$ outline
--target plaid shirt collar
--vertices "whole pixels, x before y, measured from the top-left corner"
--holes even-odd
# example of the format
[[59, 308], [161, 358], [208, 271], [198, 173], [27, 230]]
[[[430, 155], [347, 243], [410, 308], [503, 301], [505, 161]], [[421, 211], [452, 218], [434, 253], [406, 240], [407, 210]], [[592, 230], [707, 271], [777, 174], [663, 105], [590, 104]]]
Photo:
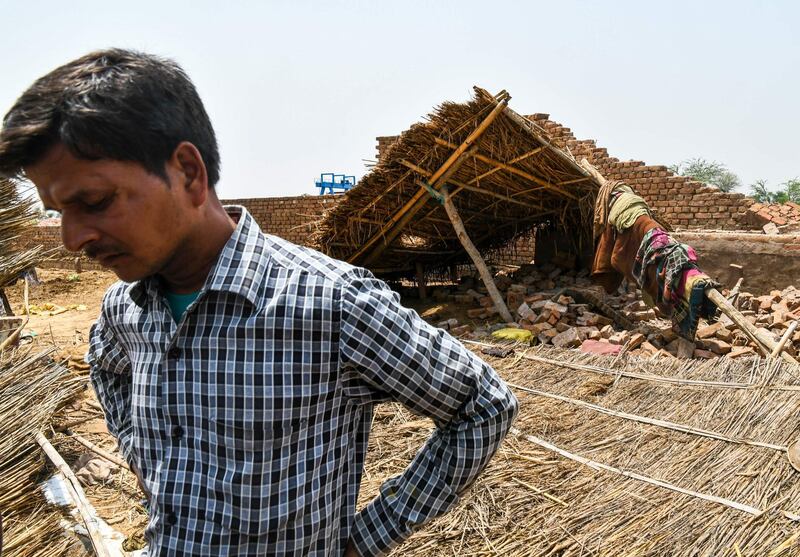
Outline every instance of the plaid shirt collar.
[[[257, 246], [263, 248], [263, 237], [256, 221], [243, 206], [231, 205], [224, 207], [229, 216], [237, 221], [237, 225], [229, 239], [226, 243], [200, 291], [200, 296], [208, 291], [230, 292], [242, 296], [255, 306], [258, 302], [258, 287], [264, 272], [270, 266], [258, 261], [263, 257], [263, 249], [252, 249]], [[163, 296], [160, 279], [156, 276], [150, 276], [133, 283], [128, 292], [132, 301], [142, 308], [147, 301]]]

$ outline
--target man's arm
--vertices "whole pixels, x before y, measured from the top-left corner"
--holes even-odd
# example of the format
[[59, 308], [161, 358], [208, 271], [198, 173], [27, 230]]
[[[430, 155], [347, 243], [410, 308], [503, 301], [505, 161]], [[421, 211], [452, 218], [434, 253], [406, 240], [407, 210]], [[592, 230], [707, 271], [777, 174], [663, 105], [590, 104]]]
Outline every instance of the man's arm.
[[90, 364], [90, 379], [100, 404], [104, 410], [106, 424], [109, 432], [117, 438], [120, 449], [127, 462], [132, 465], [131, 452], [131, 442], [130, 405], [132, 380], [130, 362], [121, 345], [114, 336], [102, 311], [101, 315], [92, 327], [90, 333], [90, 346], [85, 360]]
[[341, 349], [345, 388], [353, 396], [365, 400], [390, 398], [402, 403], [416, 413], [430, 417], [438, 427], [404, 473], [383, 483], [379, 496], [357, 515], [351, 534], [351, 541], [361, 556], [383, 555], [408, 537], [417, 527], [450, 509], [487, 464], [511, 426], [518, 408], [516, 399], [494, 370], [445, 332], [426, 323], [414, 311], [401, 307], [398, 296], [381, 281], [368, 276], [353, 279], [343, 291]]

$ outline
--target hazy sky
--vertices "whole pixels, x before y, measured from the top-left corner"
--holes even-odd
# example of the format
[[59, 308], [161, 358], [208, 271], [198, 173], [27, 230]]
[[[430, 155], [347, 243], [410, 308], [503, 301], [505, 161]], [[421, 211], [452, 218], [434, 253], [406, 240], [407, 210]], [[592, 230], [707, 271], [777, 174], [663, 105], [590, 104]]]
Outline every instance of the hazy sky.
[[0, 109], [4, 114], [24, 88], [45, 72], [88, 51], [109, 46], [131, 47], [175, 58], [194, 79], [217, 131], [222, 157], [222, 198], [314, 194], [313, 181], [323, 171], [365, 174], [363, 159], [375, 158], [375, 136], [400, 133], [444, 100], [467, 100], [475, 83], [494, 92], [506, 88], [512, 96], [511, 106], [520, 113], [546, 112], [572, 129], [578, 138], [594, 138], [621, 160], [640, 159], [652, 164], [672, 164], [693, 156], [723, 162], [747, 184], [762, 177], [773, 187], [800, 174], [800, 70], [800, 3], [791, 1], [553, 2], [415, 2], [319, 2], [93, 1], [57, 2], [0, 0], [4, 26], [0, 38]]

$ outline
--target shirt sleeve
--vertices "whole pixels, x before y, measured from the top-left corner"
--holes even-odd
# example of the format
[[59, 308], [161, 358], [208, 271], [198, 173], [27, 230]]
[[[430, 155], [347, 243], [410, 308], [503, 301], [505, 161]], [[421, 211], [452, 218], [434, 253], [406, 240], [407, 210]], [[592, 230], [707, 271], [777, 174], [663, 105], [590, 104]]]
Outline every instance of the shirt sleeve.
[[357, 278], [349, 282], [342, 294], [341, 356], [345, 383], [355, 397], [367, 402], [390, 398], [402, 403], [414, 412], [432, 418], [437, 428], [407, 469], [399, 476], [386, 481], [381, 487], [379, 495], [355, 517], [351, 538], [362, 557], [386, 554], [413, 533], [419, 526], [450, 509], [488, 463], [510, 428], [518, 409], [518, 401], [494, 370], [444, 331], [433, 327], [421, 319], [417, 313], [401, 306], [399, 296], [380, 281], [371, 276]]
[[132, 427], [130, 421], [130, 408], [132, 379], [130, 362], [120, 342], [115, 337], [102, 310], [101, 314], [91, 329], [89, 348], [86, 359], [90, 366], [90, 381], [96, 393], [98, 400], [104, 411], [107, 428], [112, 435], [117, 438], [120, 449], [127, 462], [131, 464], [132, 436]]

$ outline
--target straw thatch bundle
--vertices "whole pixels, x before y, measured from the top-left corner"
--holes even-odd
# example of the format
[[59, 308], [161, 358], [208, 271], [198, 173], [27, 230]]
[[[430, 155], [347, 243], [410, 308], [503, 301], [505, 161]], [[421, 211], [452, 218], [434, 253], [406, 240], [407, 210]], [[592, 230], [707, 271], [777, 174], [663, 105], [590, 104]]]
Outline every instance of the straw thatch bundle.
[[36, 213], [35, 200], [31, 197], [22, 197], [17, 184], [12, 180], [0, 178], [0, 289], [15, 280], [19, 273], [35, 265], [38, 259], [41, 248], [27, 249], [20, 243], [20, 238], [25, 229], [34, 225]]
[[[588, 242], [594, 201], [599, 185], [568, 154], [551, 145], [541, 129], [506, 106], [481, 133], [481, 125], [500, 103], [505, 105], [510, 97], [504, 92], [495, 97], [476, 87], [474, 99], [465, 103], [445, 102], [429, 115], [426, 122], [415, 124], [400, 136], [370, 173], [345, 195], [345, 199], [323, 217], [314, 238], [317, 247], [332, 256], [365, 266], [385, 275], [409, 275], [420, 262], [431, 272], [470, 261], [435, 191], [444, 184], [473, 243], [483, 253], [501, 248], [517, 237], [528, 233], [536, 227], [554, 227], [562, 230], [577, 242]], [[467, 147], [463, 156], [436, 180], [437, 173], [476, 129], [480, 134]], [[427, 189], [415, 208], [407, 212], [403, 208], [420, 196], [421, 188]]]
[[[800, 554], [800, 474], [790, 466], [784, 449], [800, 435], [797, 413], [800, 390], [797, 368], [780, 362], [717, 360], [702, 364], [595, 357], [571, 351], [519, 348], [515, 357], [488, 360], [513, 385], [521, 406], [515, 435], [510, 435], [487, 469], [455, 510], [419, 532], [396, 555], [551, 555], [722, 556], [753, 555], [777, 557]], [[361, 497], [364, 502], [376, 494], [379, 483], [403, 469], [432, 429], [429, 420], [417, 420], [400, 408], [384, 407], [378, 412]]]
[[47, 428], [58, 410], [85, 387], [85, 379], [73, 376], [68, 369], [50, 359], [52, 349], [33, 355], [3, 354], [0, 363], [0, 512], [3, 518], [3, 555], [26, 557], [38, 555], [59, 555], [69, 546], [69, 540], [65, 539], [58, 512], [48, 510], [43, 496], [37, 485], [43, 478], [44, 457], [34, 438], [34, 434]]

